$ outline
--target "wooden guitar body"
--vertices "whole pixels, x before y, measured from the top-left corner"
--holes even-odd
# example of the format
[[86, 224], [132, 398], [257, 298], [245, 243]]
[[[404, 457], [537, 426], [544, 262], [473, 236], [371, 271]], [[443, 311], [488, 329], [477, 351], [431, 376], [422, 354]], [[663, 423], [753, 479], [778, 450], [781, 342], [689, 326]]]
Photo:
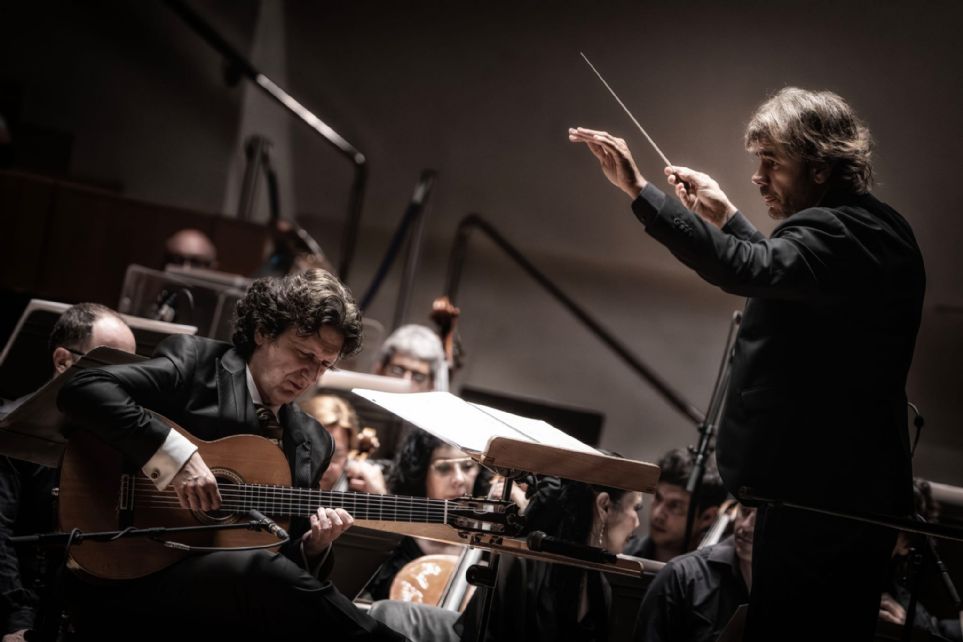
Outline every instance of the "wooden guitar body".
[[[71, 436], [62, 464], [58, 512], [61, 530], [78, 529], [86, 533], [119, 530], [126, 528], [179, 527], [250, 520], [244, 514], [218, 513], [207, 514], [180, 508], [173, 490], [157, 491], [152, 482], [139, 470], [126, 467], [120, 454], [91, 433], [80, 430]], [[199, 440], [183, 430], [178, 431], [199, 447], [199, 453], [220, 483], [225, 482], [289, 486], [290, 480], [289, 467], [282, 451], [269, 440], [255, 435], [238, 435], [210, 442]], [[86, 573], [102, 579], [116, 580], [143, 577], [167, 567], [191, 553], [166, 547], [161, 542], [142, 537], [129, 537], [110, 542], [87, 541], [73, 545], [70, 552], [72, 560]], [[242, 529], [230, 529], [164, 535], [159, 538], [195, 546], [229, 547], [267, 544], [278, 540], [271, 533]], [[286, 529], [287, 522], [278, 516], [275, 520]]]

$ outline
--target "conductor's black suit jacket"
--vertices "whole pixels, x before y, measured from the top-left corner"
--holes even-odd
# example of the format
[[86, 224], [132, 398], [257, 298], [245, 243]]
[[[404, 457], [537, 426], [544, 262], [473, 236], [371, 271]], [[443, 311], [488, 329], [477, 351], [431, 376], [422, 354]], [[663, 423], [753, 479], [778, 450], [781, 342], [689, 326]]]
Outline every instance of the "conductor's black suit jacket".
[[735, 345], [725, 411], [717, 439], [717, 462], [727, 488], [736, 496], [755, 495], [841, 509], [853, 509], [901, 515], [912, 510], [912, 486], [905, 385], [920, 321], [925, 281], [922, 257], [909, 224], [894, 210], [870, 194], [828, 194], [818, 206], [792, 214], [766, 239], [738, 212], [720, 231], [649, 184], [632, 206], [649, 233], [706, 280], [731, 293], [748, 297]]
[[[200, 439], [213, 440], [237, 434], [259, 434], [260, 429], [246, 379], [246, 363], [230, 344], [187, 335], [172, 335], [159, 344], [152, 359], [140, 363], [88, 369], [77, 374], [61, 390], [58, 401], [61, 410], [118, 449], [136, 466], [143, 467], [165, 441], [170, 428], [151, 414], [151, 410], [167, 417]], [[293, 404], [281, 405], [278, 418], [284, 430], [283, 448], [295, 486], [316, 489], [333, 453], [333, 438], [320, 424]], [[300, 537], [308, 528], [308, 519], [298, 518], [291, 522], [292, 541], [284, 552], [301, 566], [297, 545]]]

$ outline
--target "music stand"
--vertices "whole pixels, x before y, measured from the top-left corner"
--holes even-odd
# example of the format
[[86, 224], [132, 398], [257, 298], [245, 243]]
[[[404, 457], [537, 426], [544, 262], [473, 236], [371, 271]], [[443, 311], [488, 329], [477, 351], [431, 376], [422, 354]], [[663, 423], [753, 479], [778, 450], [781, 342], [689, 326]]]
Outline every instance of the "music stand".
[[210, 276], [210, 271], [185, 270], [174, 272], [160, 271], [133, 264], [128, 267], [122, 288], [118, 311], [148, 318], [157, 318], [196, 325], [200, 336], [229, 341], [233, 332], [233, 320], [236, 302], [245, 295], [245, 290], [235, 286], [247, 279], [228, 275], [236, 280], [220, 281]]
[[64, 417], [57, 408], [56, 399], [62, 386], [79, 371], [86, 368], [106, 365], [132, 363], [144, 360], [141, 356], [106, 347], [97, 347], [64, 372], [55, 377], [29, 397], [11, 413], [0, 419], [0, 454], [10, 457], [49, 467], [58, 467], [68, 438], [63, 433]]
[[[37, 390], [49, 380], [53, 373], [48, 341], [52, 329], [61, 316], [71, 305], [66, 303], [37, 299], [33, 299], [27, 305], [0, 355], [0, 398], [15, 399]], [[158, 343], [170, 334], [196, 334], [197, 328], [193, 326], [170, 323], [120, 314], [133, 332], [137, 345], [137, 353], [144, 356], [151, 356]]]

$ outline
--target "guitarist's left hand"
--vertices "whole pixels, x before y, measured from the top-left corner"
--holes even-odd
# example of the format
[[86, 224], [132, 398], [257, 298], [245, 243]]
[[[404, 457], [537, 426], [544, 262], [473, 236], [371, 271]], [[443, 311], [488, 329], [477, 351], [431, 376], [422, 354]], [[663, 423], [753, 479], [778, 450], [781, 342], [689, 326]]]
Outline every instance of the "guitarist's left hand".
[[334, 509], [319, 507], [315, 514], [310, 515], [310, 529], [302, 537], [302, 541], [304, 552], [309, 558], [315, 558], [319, 556], [345, 531], [354, 523], [354, 519], [348, 512], [341, 508]]

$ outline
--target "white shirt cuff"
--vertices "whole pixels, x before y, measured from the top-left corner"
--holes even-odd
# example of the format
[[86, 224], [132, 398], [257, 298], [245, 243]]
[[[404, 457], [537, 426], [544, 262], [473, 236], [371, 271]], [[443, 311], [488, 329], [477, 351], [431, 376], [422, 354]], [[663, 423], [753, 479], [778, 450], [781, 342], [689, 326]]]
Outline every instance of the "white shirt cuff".
[[164, 442], [142, 469], [143, 473], [149, 478], [158, 490], [162, 490], [168, 486], [177, 473], [198, 449], [193, 443], [175, 430], [170, 430]]

